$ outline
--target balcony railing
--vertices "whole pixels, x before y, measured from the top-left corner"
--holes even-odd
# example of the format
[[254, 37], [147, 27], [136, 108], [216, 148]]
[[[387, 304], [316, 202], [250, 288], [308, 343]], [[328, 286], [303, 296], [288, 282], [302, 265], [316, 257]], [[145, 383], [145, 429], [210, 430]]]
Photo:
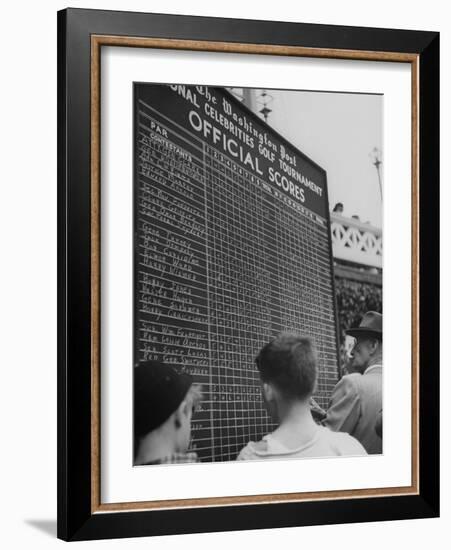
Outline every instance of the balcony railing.
[[334, 258], [373, 267], [382, 268], [382, 230], [371, 225], [362, 223], [355, 219], [345, 217], [335, 213], [331, 213], [331, 232], [333, 252]]

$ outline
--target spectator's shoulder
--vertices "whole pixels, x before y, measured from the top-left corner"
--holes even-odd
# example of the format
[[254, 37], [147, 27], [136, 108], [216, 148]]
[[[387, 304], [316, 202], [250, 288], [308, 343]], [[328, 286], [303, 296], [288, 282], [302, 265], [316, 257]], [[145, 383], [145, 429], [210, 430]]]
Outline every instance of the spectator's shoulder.
[[346, 455], [359, 456], [367, 454], [366, 450], [358, 440], [349, 434], [344, 432], [327, 430], [330, 432], [327, 435], [329, 441], [337, 455], [341, 456]]
[[251, 441], [242, 449], [237, 457], [237, 460], [250, 460], [254, 459], [258, 457], [260, 453], [265, 453], [268, 449], [268, 445], [265, 440], [261, 440], [258, 442]]
[[346, 392], [351, 392], [356, 391], [359, 387], [362, 379], [362, 375], [358, 373], [352, 373], [342, 377], [340, 381], [338, 382], [337, 387]]

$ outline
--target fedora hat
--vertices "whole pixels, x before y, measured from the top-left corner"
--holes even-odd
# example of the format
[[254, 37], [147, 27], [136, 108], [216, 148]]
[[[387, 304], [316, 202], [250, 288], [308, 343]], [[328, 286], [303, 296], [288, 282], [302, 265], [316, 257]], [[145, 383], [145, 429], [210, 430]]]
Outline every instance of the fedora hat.
[[365, 313], [358, 327], [353, 328], [346, 330], [346, 334], [356, 337], [365, 334], [377, 337], [382, 340], [382, 314], [374, 311], [369, 311]]

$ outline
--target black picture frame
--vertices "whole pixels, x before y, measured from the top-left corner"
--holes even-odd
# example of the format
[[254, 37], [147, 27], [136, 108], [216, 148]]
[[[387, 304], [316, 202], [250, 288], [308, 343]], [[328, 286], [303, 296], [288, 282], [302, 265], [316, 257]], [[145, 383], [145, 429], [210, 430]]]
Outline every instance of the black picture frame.
[[[58, 537], [65, 540], [80, 540], [266, 528], [434, 517], [439, 515], [439, 165], [439, 33], [430, 32], [351, 27], [77, 9], [69, 9], [58, 12]], [[92, 398], [93, 392], [92, 357], [96, 323], [93, 319], [92, 298], [97, 289], [93, 288], [92, 205], [92, 143], [91, 118], [93, 106], [91, 93], [92, 75], [92, 36], [134, 37], [193, 41], [199, 43], [216, 42], [330, 50], [329, 57], [359, 57], [359, 52], [373, 52], [375, 60], [383, 60], [391, 52], [415, 57], [418, 76], [416, 92], [418, 103], [417, 155], [412, 158], [418, 166], [418, 292], [414, 302], [418, 310], [417, 336], [419, 357], [418, 412], [418, 491], [416, 495], [376, 496], [295, 502], [284, 502], [144, 510], [121, 510], [99, 513], [95, 505], [96, 497], [93, 493], [93, 449], [96, 444], [92, 428]]]

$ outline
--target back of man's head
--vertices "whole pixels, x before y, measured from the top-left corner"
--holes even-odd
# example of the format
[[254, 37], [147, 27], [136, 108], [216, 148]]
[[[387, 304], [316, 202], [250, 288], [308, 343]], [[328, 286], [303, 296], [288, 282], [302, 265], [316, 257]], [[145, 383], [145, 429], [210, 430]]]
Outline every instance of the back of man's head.
[[314, 391], [317, 377], [317, 355], [315, 347], [311, 338], [290, 333], [283, 332], [262, 348], [256, 359], [256, 363], [263, 383], [273, 384], [286, 399], [293, 399], [304, 400], [311, 396]]

